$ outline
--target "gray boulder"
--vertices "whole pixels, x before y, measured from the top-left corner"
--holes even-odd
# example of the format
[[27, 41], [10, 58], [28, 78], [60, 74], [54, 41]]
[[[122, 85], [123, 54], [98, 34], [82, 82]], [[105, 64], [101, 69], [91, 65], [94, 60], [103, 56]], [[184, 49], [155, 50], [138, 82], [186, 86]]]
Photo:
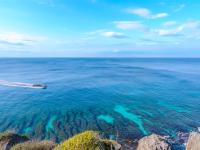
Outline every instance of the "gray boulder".
[[188, 142], [187, 142], [186, 146], [186, 150], [200, 150], [200, 133], [196, 132], [191, 132], [189, 136]]
[[10, 148], [16, 144], [27, 141], [28, 140], [30, 140], [25, 136], [19, 135], [15, 133], [7, 132], [0, 134], [0, 150], [10, 150]]
[[166, 137], [154, 134], [153, 134], [149, 136], [147, 136], [139, 140], [137, 150], [171, 150], [171, 148], [170, 144], [168, 144]]

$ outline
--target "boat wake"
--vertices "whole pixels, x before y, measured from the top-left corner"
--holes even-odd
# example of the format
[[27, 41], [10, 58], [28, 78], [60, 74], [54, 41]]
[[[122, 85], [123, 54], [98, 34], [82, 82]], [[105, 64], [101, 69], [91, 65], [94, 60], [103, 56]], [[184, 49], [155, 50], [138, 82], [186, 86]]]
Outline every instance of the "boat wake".
[[8, 81], [4, 80], [0, 80], [0, 85], [5, 86], [16, 87], [31, 88], [41, 89], [45, 89], [48, 87], [46, 85], [42, 84], [34, 84], [30, 83], [16, 82]]

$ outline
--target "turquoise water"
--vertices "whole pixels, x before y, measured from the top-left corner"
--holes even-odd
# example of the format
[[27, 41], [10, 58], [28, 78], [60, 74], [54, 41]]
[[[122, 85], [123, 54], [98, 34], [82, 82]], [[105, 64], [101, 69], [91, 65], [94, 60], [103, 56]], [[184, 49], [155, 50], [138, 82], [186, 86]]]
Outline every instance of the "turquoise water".
[[132, 121], [137, 125], [138, 125], [138, 127], [144, 135], [147, 135], [147, 131], [145, 129], [143, 125], [142, 117], [133, 113], [130, 113], [126, 110], [129, 109], [122, 106], [118, 105], [117, 105], [114, 110], [120, 114], [125, 118], [126, 118]]
[[113, 124], [114, 122], [114, 118], [109, 115], [99, 115], [97, 118], [106, 122], [110, 124]]
[[97, 130], [105, 133], [109, 137], [118, 133], [119, 137], [124, 139], [137, 138], [153, 133], [175, 135], [177, 131], [182, 131], [186, 132], [194, 129], [200, 125], [200, 59], [130, 59], [119, 58], [73, 59], [58, 59], [54, 58], [48, 59], [42, 58], [40, 59], [0, 59], [0, 80], [30, 83], [43, 83], [48, 85], [48, 89], [36, 89], [6, 86], [0, 85], [0, 131], [4, 131], [9, 129], [13, 129], [20, 133], [25, 133], [32, 137], [40, 139], [52, 139], [58, 142], [75, 134], [85, 130]]

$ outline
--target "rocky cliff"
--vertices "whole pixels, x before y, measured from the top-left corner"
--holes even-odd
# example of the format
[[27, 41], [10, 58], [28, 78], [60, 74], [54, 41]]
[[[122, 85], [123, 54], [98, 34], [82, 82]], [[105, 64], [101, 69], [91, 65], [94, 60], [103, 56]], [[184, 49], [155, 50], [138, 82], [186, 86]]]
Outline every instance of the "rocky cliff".
[[129, 145], [122, 143], [119, 141], [110, 140], [106, 139], [103, 139], [99, 133], [100, 132], [90, 131], [86, 131], [84, 132], [76, 135], [59, 144], [57, 144], [52, 141], [48, 141], [46, 140], [42, 141], [30, 140], [28, 137], [14, 133], [10, 132], [7, 132], [0, 134], [0, 150], [200, 150], [200, 133], [199, 131], [188, 133], [181, 133], [181, 132], [177, 134], [176, 138], [172, 138], [168, 136], [163, 136], [155, 134], [150, 135], [143, 138], [139, 140], [135, 140], [134, 146]]

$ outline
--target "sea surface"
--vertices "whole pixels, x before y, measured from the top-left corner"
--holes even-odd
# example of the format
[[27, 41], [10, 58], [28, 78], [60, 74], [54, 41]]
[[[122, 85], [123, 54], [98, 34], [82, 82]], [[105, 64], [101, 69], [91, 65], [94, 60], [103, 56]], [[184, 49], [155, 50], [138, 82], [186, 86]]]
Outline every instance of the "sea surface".
[[200, 126], [200, 59], [186, 59], [132, 58], [35, 58], [19, 59], [9, 58], [0, 58], [0, 80], [12, 82], [29, 83], [40, 83], [48, 85], [48, 89], [37, 89], [26, 87], [3, 85], [0, 84], [0, 132], [8, 130], [14, 130], [20, 133], [26, 134], [33, 138], [40, 139], [50, 139], [59, 142], [75, 134], [85, 130], [95, 130], [103, 132], [107, 136], [112, 138], [116, 136], [122, 139], [130, 139], [139, 138], [152, 133], [165, 134], [175, 136], [178, 131], [187, 132], [195, 129]]

